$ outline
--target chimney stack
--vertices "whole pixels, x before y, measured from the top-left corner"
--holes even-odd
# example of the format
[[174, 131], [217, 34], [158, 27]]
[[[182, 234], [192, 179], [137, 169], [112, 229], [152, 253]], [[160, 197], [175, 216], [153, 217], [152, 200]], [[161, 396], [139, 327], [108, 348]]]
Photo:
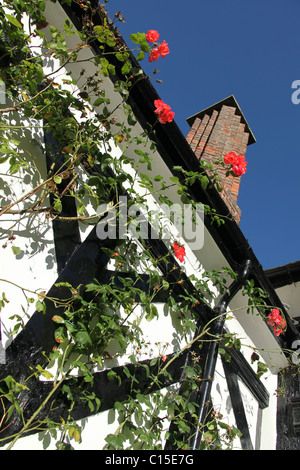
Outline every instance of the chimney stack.
[[[253, 134], [234, 96], [231, 96], [218, 103], [188, 118], [187, 121], [190, 126], [190, 130], [186, 138], [196, 156], [201, 160], [211, 163], [224, 156], [231, 151], [239, 155], [245, 156], [248, 144], [249, 146], [256, 141]], [[225, 168], [218, 168], [218, 174], [222, 188], [221, 196], [227, 205], [230, 212], [239, 225], [241, 215], [241, 211], [237, 203], [239, 189], [241, 177], [227, 176]]]

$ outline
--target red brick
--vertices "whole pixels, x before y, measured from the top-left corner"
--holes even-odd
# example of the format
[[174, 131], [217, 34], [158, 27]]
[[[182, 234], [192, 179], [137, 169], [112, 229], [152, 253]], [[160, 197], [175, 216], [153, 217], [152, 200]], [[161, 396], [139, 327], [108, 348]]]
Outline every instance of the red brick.
[[[187, 120], [192, 120], [191, 128], [187, 136], [187, 140], [198, 158], [211, 163], [224, 156], [231, 151], [245, 156], [250, 137], [251, 137], [251, 143], [256, 142], [234, 97], [230, 97]], [[220, 194], [227, 205], [230, 212], [238, 224], [240, 220], [241, 211], [237, 204], [237, 200], [241, 181], [241, 177], [226, 176], [226, 170], [219, 166], [218, 173], [223, 190]]]

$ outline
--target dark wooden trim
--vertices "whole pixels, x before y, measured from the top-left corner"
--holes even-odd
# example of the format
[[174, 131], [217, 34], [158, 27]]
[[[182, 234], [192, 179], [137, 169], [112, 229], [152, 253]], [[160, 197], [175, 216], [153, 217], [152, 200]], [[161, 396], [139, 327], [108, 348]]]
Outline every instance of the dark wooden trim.
[[263, 384], [245, 358], [244, 355], [234, 348], [229, 349], [225, 347], [225, 351], [230, 355], [231, 359], [231, 368], [249, 390], [257, 401], [261, 409], [266, 409], [269, 405], [269, 400], [270, 398], [269, 393]]
[[[80, 233], [78, 220], [66, 221], [57, 219], [53, 219], [52, 222], [57, 268], [58, 273], [61, 273], [71, 255], [78, 247], [81, 243]], [[59, 144], [54, 138], [52, 133], [44, 131], [44, 138], [46, 153], [47, 172], [49, 172], [51, 168], [54, 172], [59, 170], [63, 172], [63, 157], [59, 153]], [[62, 210], [58, 215], [61, 217], [77, 217], [77, 210], [75, 198], [70, 195], [69, 191], [67, 191], [61, 198]], [[61, 195], [71, 181], [70, 176], [62, 181], [62, 183], [57, 185], [58, 193]], [[54, 203], [54, 198], [51, 193], [50, 200], [50, 204]], [[54, 168], [51, 167], [54, 163]]]
[[246, 416], [243, 401], [238, 382], [238, 377], [231, 365], [231, 364], [222, 358], [222, 362], [229, 391], [231, 401], [236, 422], [236, 426], [242, 434], [240, 438], [241, 444], [243, 450], [253, 450], [253, 447], [250, 435]]
[[[54, 332], [57, 326], [52, 320], [52, 315], [61, 313], [61, 308], [56, 306], [53, 301], [45, 298], [46, 309], [46, 313], [39, 312], [35, 312], [28, 321], [23, 329], [6, 349], [6, 364], [0, 366], [0, 379], [14, 372], [14, 376], [16, 380], [26, 374], [24, 368], [37, 365], [44, 362], [43, 350], [47, 355], [55, 345]], [[94, 228], [85, 240], [73, 254], [53, 285], [46, 294], [47, 297], [63, 300], [69, 298], [69, 290], [65, 287], [57, 286], [56, 283], [67, 282], [76, 287], [80, 284], [84, 285], [96, 279], [100, 281], [105, 272], [105, 268], [109, 258], [102, 250], [103, 246], [108, 246], [108, 242], [99, 240], [96, 234], [96, 228]]]
[[295, 398], [298, 402], [300, 395], [300, 378], [297, 366], [291, 367], [282, 370], [278, 375], [278, 392], [277, 403], [277, 435], [276, 450], [300, 450], [300, 437], [298, 433], [297, 427], [295, 427], [293, 417], [293, 407]]
[[289, 263], [283, 266], [280, 266], [266, 270], [265, 269], [265, 274], [275, 289], [281, 287], [295, 283], [300, 282], [300, 261], [298, 261], [293, 263]]
[[[124, 372], [124, 366], [113, 367], [93, 374], [94, 382], [92, 386], [88, 383], [84, 382], [82, 378], [76, 377], [65, 381], [72, 391], [79, 385], [81, 386], [81, 391], [90, 394], [95, 393], [96, 397], [100, 399], [101, 403], [98, 413], [112, 408], [116, 402], [127, 402], [129, 395], [133, 398], [139, 393], [153, 392], [171, 385], [179, 381], [186, 356], [186, 352], [176, 356], [168, 368], [169, 375], [161, 375], [159, 383], [153, 383], [153, 375], [157, 375], [159, 369], [163, 364], [160, 357], [156, 358], [158, 362], [151, 364], [153, 358], [138, 362], [126, 364], [127, 369], [127, 373]], [[37, 407], [48, 395], [53, 388], [53, 382], [41, 382], [35, 379], [31, 379], [27, 384], [30, 390], [24, 395], [24, 414], [25, 420], [30, 418]], [[36, 425], [48, 416], [55, 422], [59, 422], [62, 418], [67, 420], [68, 412], [71, 403], [61, 389], [52, 397], [55, 399], [55, 407], [51, 408], [51, 403], [40, 413], [33, 424]], [[72, 415], [73, 419], [78, 420], [94, 415], [87, 403], [78, 398], [72, 408]], [[8, 428], [1, 433], [1, 439], [6, 439], [6, 441], [0, 443], [0, 447], [5, 445], [13, 439], [13, 435], [21, 430], [23, 426], [22, 420], [16, 419]], [[32, 431], [25, 434], [26, 437], [31, 434], [35, 434], [43, 430], [43, 426], [36, 428]], [[134, 376], [136, 380], [132, 391], [132, 380], [130, 375]], [[115, 380], [108, 375], [111, 371], [115, 374]], [[167, 361], [171, 359], [174, 354], [168, 354]]]

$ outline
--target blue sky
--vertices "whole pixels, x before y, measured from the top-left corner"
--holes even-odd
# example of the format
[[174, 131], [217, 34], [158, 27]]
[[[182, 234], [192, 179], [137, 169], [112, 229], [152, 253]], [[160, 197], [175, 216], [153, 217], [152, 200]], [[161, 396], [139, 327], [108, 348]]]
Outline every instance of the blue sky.
[[121, 9], [127, 23], [118, 23], [118, 27], [128, 45], [132, 44], [129, 39], [129, 34], [156, 29], [160, 34], [160, 41], [165, 40], [169, 44], [170, 54], [151, 64], [146, 60], [141, 63], [146, 73], [151, 74], [156, 66], [160, 72], [156, 77], [164, 82], [155, 86], [160, 96], [175, 112], [175, 121], [185, 136], [190, 128], [186, 122], [188, 117], [233, 94], [237, 100], [256, 138], [256, 143], [249, 147], [246, 154], [247, 172], [242, 179], [238, 202], [242, 212], [240, 227], [262, 265], [265, 269], [300, 260], [299, 234], [300, 228], [299, 208], [300, 166], [300, 104], [292, 104], [292, 83], [300, 78], [300, 32], [299, 28], [300, 4], [299, 0], [253, 0], [249, 2], [238, 0], [162, 0], [158, 3], [144, 2], [137, 0], [109, 0], [107, 8], [111, 17]]

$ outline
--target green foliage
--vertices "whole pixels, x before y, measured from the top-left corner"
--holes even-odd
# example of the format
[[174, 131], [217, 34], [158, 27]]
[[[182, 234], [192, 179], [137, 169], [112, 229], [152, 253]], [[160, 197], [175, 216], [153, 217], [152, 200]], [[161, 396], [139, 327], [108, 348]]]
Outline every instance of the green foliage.
[[[35, 182], [28, 193], [13, 197], [0, 208], [0, 216], [11, 212], [21, 220], [32, 221], [38, 216], [48, 220], [64, 220], [62, 198], [66, 193], [76, 199], [78, 211], [77, 219], [86, 224], [97, 224], [103, 215], [95, 211], [100, 204], [118, 206], [120, 196], [125, 187], [131, 203], [145, 203], [146, 197], [141, 194], [141, 188], [170, 206], [168, 191], [175, 188], [182, 202], [196, 205], [189, 193], [196, 182], [205, 190], [219, 186], [217, 174], [210, 166], [212, 177], [203, 172], [184, 171], [180, 166], [173, 167], [174, 175], [167, 181], [159, 174], [155, 174], [156, 162], [152, 159], [157, 145], [150, 140], [155, 133], [155, 126], [137, 137], [132, 130], [137, 121], [133, 110], [127, 101], [135, 82], [145, 79], [143, 71], [133, 63], [131, 51], [123, 44], [113, 26], [109, 24], [99, 6], [103, 19], [102, 24], [94, 24], [89, 2], [81, 2], [86, 16], [78, 45], [70, 49], [67, 40], [75, 34], [69, 20], [65, 22], [63, 32], [47, 23], [44, 13], [45, 1], [6, 0], [2, 2], [9, 12], [0, 7], [0, 42], [1, 78], [5, 84], [8, 107], [0, 109], [0, 165], [7, 165], [8, 173]], [[197, 404], [191, 400], [192, 393], [198, 389], [202, 373], [198, 357], [184, 370], [185, 376], [182, 393], [172, 388], [157, 391], [156, 387], [169, 377], [169, 367], [177, 355], [193, 345], [189, 338], [195, 333], [198, 316], [196, 307], [200, 300], [209, 304], [215, 297], [212, 286], [220, 293], [226, 291], [229, 279], [236, 275], [227, 268], [189, 277], [197, 292], [197, 297], [183, 289], [179, 295], [174, 292], [180, 281], [172, 278], [173, 268], [169, 267], [163, 275], [158, 263], [168, 264], [169, 252], [158, 261], [140, 241], [125, 239], [112, 248], [104, 247], [103, 251], [115, 265], [117, 272], [106, 284], [95, 280], [87, 285], [73, 286], [68, 283], [59, 283], [66, 293], [64, 300], [47, 298], [60, 310], [53, 316], [55, 348], [44, 363], [31, 368], [31, 375], [53, 381], [53, 390], [28, 421], [24, 420], [21, 398], [30, 377], [19, 383], [10, 375], [0, 382], [0, 399], [3, 409], [2, 426], [7, 427], [17, 417], [23, 419], [24, 427], [14, 438], [9, 448], [28, 430], [43, 429], [45, 439], [55, 439], [58, 449], [72, 449], [72, 442], [81, 443], [81, 429], [72, 416], [75, 402], [81, 400], [94, 414], [101, 410], [101, 402], [91, 388], [70, 388], [72, 377], [81, 376], [85, 385], [93, 385], [93, 371], [106, 367], [107, 362], [131, 352], [128, 357], [136, 369], [123, 368], [131, 392], [125, 402], [116, 402], [114, 408], [119, 423], [116, 431], [106, 437], [106, 449], [162, 449], [164, 432], [179, 450], [188, 448], [188, 439], [197, 422]], [[165, 362], [164, 351], [147, 365], [138, 365], [136, 352], [146, 345], [140, 323], [144, 315], [147, 322], [155, 322], [160, 314], [153, 301], [160, 291], [168, 294], [166, 306], [174, 324], [179, 344], [183, 339], [185, 346]], [[54, 163], [44, 179], [37, 167], [22, 150], [20, 135], [32, 122], [32, 130], [43, 127], [58, 143], [58, 148], [48, 148]], [[223, 442], [229, 448], [239, 431], [214, 418], [207, 424], [202, 445], [209, 448], [219, 439], [220, 428], [225, 434]], [[38, 416], [48, 402], [55, 408], [55, 394], [59, 389], [70, 402], [67, 418], [56, 423], [45, 417], [40, 423]], [[130, 35], [139, 62], [150, 49], [144, 32]], [[43, 315], [46, 311], [45, 296], [30, 292], [26, 305], [34, 304], [36, 311]], [[56, 83], [55, 72], [73, 65], [82, 67], [77, 81], [66, 68], [63, 82]], [[256, 300], [261, 293], [249, 282], [244, 293], [249, 297], [249, 308], [258, 307]], [[114, 90], [119, 99], [113, 104], [106, 94], [104, 81], [112, 76], [114, 83]], [[135, 374], [138, 367], [143, 367], [150, 385], [142, 392]], [[89, 50], [95, 40], [102, 53], [101, 57], [82, 59], [80, 53]], [[205, 205], [205, 215], [220, 226], [226, 221], [211, 208]], [[227, 348], [240, 347], [239, 340], [230, 334], [221, 339]], [[17, 334], [24, 325], [24, 318], [17, 312], [11, 319], [16, 321], [12, 334]], [[111, 369], [106, 378], [120, 386], [124, 378]], [[143, 278], [136, 273], [141, 271], [149, 276], [148, 292], [138, 287]], [[44, 60], [57, 61], [56, 71], [45, 73]], [[118, 161], [112, 154], [113, 143], [121, 146], [122, 154]], [[35, 39], [42, 41], [43, 53], [38, 55], [33, 44]], [[95, 73], [90, 77], [84, 69], [90, 61], [95, 67]], [[8, 300], [3, 292], [0, 302], [0, 310], [6, 307]], [[16, 256], [21, 255], [21, 249], [13, 244], [11, 252]], [[7, 243], [12, 241], [14, 224], [8, 232]], [[171, 421], [177, 430], [172, 436], [168, 430]], [[87, 212], [87, 205], [96, 209], [92, 216]], [[23, 14], [27, 15], [27, 32], [23, 22]], [[117, 77], [116, 70], [119, 64], [122, 80]], [[10, 113], [18, 118], [17, 125], [12, 121]], [[79, 89], [77, 94], [70, 91], [70, 86]], [[135, 177], [128, 171], [128, 167], [135, 170]], [[69, 7], [73, 0], [64, 0]], [[134, 156], [128, 156], [132, 146]], [[60, 190], [63, 183], [67, 189]]]

